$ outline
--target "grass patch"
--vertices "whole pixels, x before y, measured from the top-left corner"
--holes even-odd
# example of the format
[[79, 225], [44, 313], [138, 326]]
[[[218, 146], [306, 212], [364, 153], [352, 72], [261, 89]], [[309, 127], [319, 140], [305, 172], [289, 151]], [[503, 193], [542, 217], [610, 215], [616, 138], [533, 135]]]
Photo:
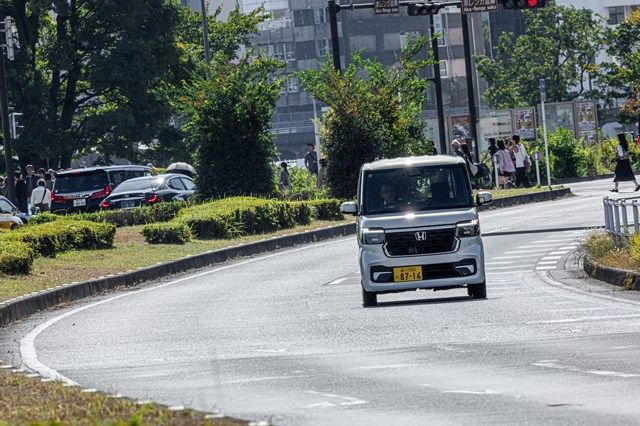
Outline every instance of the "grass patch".
[[[594, 231], [588, 235], [581, 247], [588, 257], [601, 264], [608, 267], [632, 271], [640, 272], [640, 236], [633, 236], [630, 240], [629, 244], [622, 247], [618, 246], [612, 236], [605, 232], [601, 231]], [[628, 290], [633, 288], [634, 281], [630, 280], [623, 285], [623, 289]]]
[[193, 240], [184, 244], [147, 244], [141, 233], [142, 226], [135, 226], [118, 228], [114, 240], [114, 247], [100, 250], [72, 250], [59, 254], [54, 258], [41, 257], [34, 260], [31, 274], [23, 276], [0, 275], [0, 300], [5, 300], [29, 293], [54, 287], [63, 284], [67, 284], [147, 266], [205, 252], [209, 250], [218, 249], [241, 243], [252, 242], [270, 237], [335, 225], [351, 223], [353, 218], [341, 221], [316, 221], [309, 225], [283, 230], [267, 234], [246, 236], [235, 239]]
[[[504, 198], [513, 196], [524, 195], [550, 191], [546, 185], [541, 187], [522, 188], [506, 189], [494, 189], [486, 190], [492, 193], [494, 199]], [[556, 185], [551, 187], [554, 190], [562, 189], [565, 188], [561, 185]], [[477, 191], [474, 191], [474, 197], [476, 193], [477, 195]]]
[[77, 388], [64, 386], [58, 382], [43, 383], [36, 379], [4, 370], [0, 370], [0, 425], [30, 424], [35, 425], [60, 425], [64, 424], [85, 425], [213, 425], [223, 426], [244, 425], [247, 422], [231, 419], [205, 419], [203, 414], [191, 410], [171, 411], [155, 404], [138, 405], [135, 401], [124, 399], [115, 399], [99, 393], [83, 393]]

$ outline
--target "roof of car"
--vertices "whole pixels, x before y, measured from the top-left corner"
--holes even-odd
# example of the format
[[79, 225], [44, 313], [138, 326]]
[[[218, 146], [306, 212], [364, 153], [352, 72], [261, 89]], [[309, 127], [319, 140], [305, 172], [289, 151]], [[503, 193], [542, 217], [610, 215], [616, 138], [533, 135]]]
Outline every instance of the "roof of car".
[[369, 171], [395, 169], [408, 167], [452, 165], [464, 164], [464, 159], [455, 156], [445, 155], [432, 155], [428, 156], [420, 156], [386, 159], [364, 164], [362, 170]]
[[183, 174], [177, 173], [164, 173], [166, 174], [162, 174], [146, 176], [129, 179], [124, 182], [136, 181], [160, 179], [168, 179], [172, 177], [185, 177], [191, 179], [190, 177]]
[[84, 168], [79, 168], [55, 172], [55, 176], [60, 176], [70, 174], [78, 174], [96, 171], [101, 170], [109, 171], [110, 170], [151, 170], [150, 168], [145, 166], [139, 165], [122, 165], [118, 166], [100, 166]]

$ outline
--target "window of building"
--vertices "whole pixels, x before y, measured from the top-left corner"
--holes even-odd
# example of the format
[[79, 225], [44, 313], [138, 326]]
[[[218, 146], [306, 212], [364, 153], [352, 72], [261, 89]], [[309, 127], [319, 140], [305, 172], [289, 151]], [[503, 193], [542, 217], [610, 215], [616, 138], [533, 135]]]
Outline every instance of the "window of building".
[[299, 91], [299, 85], [298, 78], [295, 76], [291, 76], [287, 81], [287, 92], [290, 93], [295, 93]]
[[274, 58], [282, 60], [287, 62], [295, 60], [295, 55], [293, 45], [292, 43], [280, 43], [278, 44], [270, 45], [269, 48], [270, 56]]
[[608, 7], [607, 10], [609, 19], [608, 21], [610, 25], [616, 25], [624, 22], [625, 18], [625, 6], [617, 6], [615, 7]]
[[411, 31], [413, 32], [401, 32], [400, 35], [400, 48], [403, 49], [407, 46], [408, 42], [412, 39], [415, 39], [418, 35], [419, 37], [419, 32], [415, 31]]
[[321, 58], [325, 56], [329, 51], [329, 40], [327, 39], [317, 39], [316, 42], [316, 49], [317, 57]]
[[314, 19], [316, 24], [321, 24], [326, 23], [326, 16], [325, 9], [314, 9]]
[[441, 78], [449, 78], [449, 69], [447, 60], [441, 60], [440, 63], [440, 70]]
[[376, 36], [372, 34], [370, 35], [358, 35], [350, 37], [350, 46], [352, 50], [358, 50], [364, 48], [368, 52], [373, 52], [377, 51]]

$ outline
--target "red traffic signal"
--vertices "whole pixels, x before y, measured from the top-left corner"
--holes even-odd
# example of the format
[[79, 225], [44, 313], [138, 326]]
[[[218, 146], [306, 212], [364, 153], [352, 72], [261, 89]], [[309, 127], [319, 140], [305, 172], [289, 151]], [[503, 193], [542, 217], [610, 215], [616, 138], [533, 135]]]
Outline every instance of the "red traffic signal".
[[439, 4], [427, 3], [422, 2], [418, 3], [411, 3], [407, 5], [407, 12], [409, 16], [428, 15], [437, 15], [444, 6]]
[[541, 8], [546, 6], [546, 0], [500, 0], [503, 5], [505, 9], [532, 9]]

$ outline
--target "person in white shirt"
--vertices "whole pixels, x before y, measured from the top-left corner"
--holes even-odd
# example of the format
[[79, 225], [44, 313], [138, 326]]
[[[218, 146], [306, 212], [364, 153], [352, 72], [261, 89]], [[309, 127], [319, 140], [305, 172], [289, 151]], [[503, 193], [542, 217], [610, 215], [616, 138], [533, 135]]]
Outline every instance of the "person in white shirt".
[[31, 208], [32, 213], [35, 214], [37, 208], [41, 212], [50, 211], [51, 205], [51, 191], [46, 188], [46, 184], [43, 178], [37, 181], [37, 186], [32, 192], [30, 200]]
[[516, 170], [516, 187], [524, 186], [526, 188], [532, 187], [527, 174], [527, 163], [528, 161], [530, 166], [530, 160], [528, 155], [524, 146], [520, 141], [520, 135], [513, 135], [512, 139], [513, 143], [513, 148], [512, 150], [514, 154], [516, 162], [515, 166]]

